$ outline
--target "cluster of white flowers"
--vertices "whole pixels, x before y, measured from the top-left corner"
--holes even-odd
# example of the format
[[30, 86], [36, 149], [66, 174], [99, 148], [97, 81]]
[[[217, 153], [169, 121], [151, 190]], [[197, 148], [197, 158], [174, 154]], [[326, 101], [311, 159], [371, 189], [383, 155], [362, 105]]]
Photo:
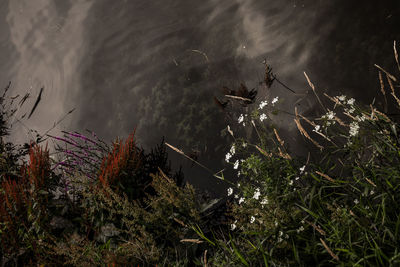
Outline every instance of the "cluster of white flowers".
[[355, 100], [356, 99], [352, 98], [348, 100], [347, 103], [349, 105], [354, 105]]
[[296, 230], [297, 233], [299, 233], [303, 231], [304, 231], [304, 227], [302, 226], [300, 226], [299, 229]]
[[330, 127], [329, 126], [334, 124], [337, 122], [333, 119], [335, 119], [336, 113], [335, 113], [332, 111], [328, 111], [325, 115], [321, 116], [321, 119], [329, 120], [326, 122], [326, 126]]
[[[283, 240], [282, 235], [283, 237], [283, 233], [284, 232], [280, 231], [279, 232], [278, 242], [282, 242]], [[288, 239], [289, 238], [288, 234], [285, 234], [284, 238]]]
[[257, 188], [256, 189], [253, 196], [254, 199], [258, 200], [260, 196], [261, 195], [260, 190], [261, 189]]
[[238, 121], [239, 125], [241, 123], [244, 127], [246, 125], [245, 120], [245, 119], [247, 116], [247, 114], [240, 114], [239, 119], [238, 117]]
[[233, 194], [233, 189], [231, 187], [227, 189], [227, 195], [229, 196]]
[[292, 186], [293, 184], [293, 180], [290, 180], [289, 185]]
[[259, 106], [259, 109], [262, 109], [269, 104], [268, 103], [267, 101], [262, 101]]
[[267, 119], [267, 118], [266, 114], [261, 114], [259, 118], [261, 122], [266, 119]]
[[266, 197], [264, 197], [260, 203], [262, 206], [263, 209], [265, 204], [266, 206], [268, 203], [268, 198]]
[[350, 108], [344, 108], [344, 111], [350, 114], [354, 113], [355, 109], [353, 106], [352, 108], [348, 109]]
[[353, 122], [351, 123], [350, 124], [350, 128], [349, 132], [350, 136], [356, 136], [358, 134], [360, 126], [359, 128], [359, 126], [357, 122]]
[[238, 227], [236, 225], [237, 221], [236, 219], [235, 221], [232, 225], [231, 223], [231, 229], [232, 231]]
[[227, 153], [225, 157], [225, 161], [228, 162], [229, 162], [229, 161], [232, 156], [230, 153]]
[[339, 101], [344, 102], [346, 100], [346, 96], [344, 95], [340, 95], [342, 96], [336, 96], [336, 97]]
[[245, 198], [243, 197], [241, 197], [238, 202], [239, 204], [239, 205], [244, 202], [245, 202]]
[[319, 132], [320, 128], [321, 128], [320, 125], [316, 125], [314, 129], [312, 130], [315, 132]]
[[355, 111], [355, 108], [353, 106], [355, 102], [355, 99], [353, 98], [347, 99], [345, 95], [340, 95], [342, 96], [336, 96], [335, 98], [341, 102], [341, 104], [346, 105], [346, 104], [350, 106], [352, 108], [344, 108], [344, 111], [351, 114]]
[[336, 114], [332, 111], [328, 111], [323, 117], [330, 119], [328, 120], [333, 120], [334, 119]]
[[254, 223], [255, 219], [255, 217], [253, 216], [251, 216], [250, 223]]
[[242, 123], [244, 121], [244, 117], [243, 114], [240, 114], [239, 118], [238, 119], [238, 123]]
[[300, 174], [302, 174], [304, 171], [306, 166], [305, 165], [298, 170], [300, 170]]
[[275, 97], [271, 102], [274, 107], [274, 105], [277, 101], [278, 103], [279, 98], [277, 97]]
[[238, 169], [239, 164], [239, 160], [236, 160], [233, 167], [234, 169]]
[[226, 162], [229, 162], [230, 158], [235, 154], [235, 147], [233, 144], [229, 152], [226, 154], [225, 159]]
[[359, 122], [365, 121], [366, 117], [364, 114], [362, 116], [358, 116], [358, 115], [354, 118]]

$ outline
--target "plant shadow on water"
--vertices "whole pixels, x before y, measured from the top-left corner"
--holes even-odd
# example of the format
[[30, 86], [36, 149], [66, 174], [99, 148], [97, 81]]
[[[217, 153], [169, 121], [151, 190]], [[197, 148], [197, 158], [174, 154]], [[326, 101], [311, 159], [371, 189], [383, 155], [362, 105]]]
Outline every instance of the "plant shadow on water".
[[[2, 264], [6, 266], [28, 265], [107, 266], [334, 266], [395, 266], [400, 264], [399, 245], [400, 232], [399, 193], [400, 164], [398, 123], [396, 115], [381, 111], [372, 104], [365, 106], [344, 95], [332, 96], [319, 92], [308, 75], [303, 73], [310, 87], [308, 97], [315, 97], [323, 115], [312, 118], [303, 114], [295, 107], [292, 115], [296, 126], [308, 150], [306, 157], [296, 156], [287, 146], [285, 137], [271, 119], [280, 111], [281, 97], [271, 97], [255, 104], [255, 92], [242, 85], [238, 90], [224, 89], [224, 98], [218, 97], [216, 103], [232, 119], [225, 133], [234, 140], [224, 159], [238, 178], [233, 179], [227, 170], [214, 172], [193, 156], [164, 141], [148, 152], [137, 145], [134, 131], [125, 141], [117, 139], [110, 145], [103, 142], [91, 131], [89, 135], [65, 131], [62, 137], [46, 135], [62, 143], [55, 148], [61, 157], [57, 159], [38, 144], [48, 139], [41, 135], [27, 146], [20, 148], [2, 139], [8, 134], [7, 119], [16, 111], [5, 106], [7, 87], [1, 99], [2, 108], [1, 119], [0, 235]], [[172, 170], [168, 158], [167, 149], [203, 168], [228, 185], [226, 196], [222, 201], [211, 199], [183, 181], [183, 172]], [[377, 64], [381, 95], [399, 108], [398, 77]], [[277, 82], [285, 86], [266, 65], [264, 85], [268, 87]], [[394, 48], [396, 66], [400, 72], [396, 42]], [[26, 152], [29, 156], [28, 162], [17, 163]]]

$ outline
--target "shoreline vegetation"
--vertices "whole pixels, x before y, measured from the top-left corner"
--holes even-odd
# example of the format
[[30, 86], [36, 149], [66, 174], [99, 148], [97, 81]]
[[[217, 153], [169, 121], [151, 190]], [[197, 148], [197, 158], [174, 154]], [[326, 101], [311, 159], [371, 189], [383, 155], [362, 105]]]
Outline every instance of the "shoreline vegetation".
[[[306, 158], [294, 156], [270, 118], [277, 112], [281, 100], [277, 97], [262, 100], [256, 104], [256, 91], [247, 89], [243, 83], [237, 91], [224, 87], [224, 99], [213, 98], [224, 113], [231, 107], [245, 106], [248, 112], [239, 115], [227, 130], [234, 140], [225, 157], [226, 164], [236, 172], [235, 183], [221, 171], [215, 173], [199, 162], [197, 158], [164, 141], [149, 151], [140, 148], [136, 142], [134, 130], [126, 140], [117, 139], [110, 145], [100, 140], [93, 131], [86, 134], [64, 131], [62, 136], [44, 135], [36, 135], [36, 141], [20, 146], [4, 141], [9, 132], [8, 121], [23, 104], [28, 96], [24, 96], [14, 108], [13, 103], [16, 98], [6, 96], [11, 83], [5, 89], [1, 98], [0, 143], [0, 260], [3, 266], [264, 266], [398, 266], [400, 262], [400, 127], [396, 114], [388, 113], [388, 103], [400, 110], [400, 66], [395, 42], [394, 56], [399, 75], [387, 72], [383, 67], [376, 65], [379, 87], [377, 98], [384, 98], [384, 106], [364, 105], [344, 95], [332, 96], [320, 92], [305, 72], [304, 76], [313, 92], [306, 97], [315, 97], [323, 115], [312, 119], [303, 115], [295, 107], [293, 114], [295, 124], [310, 152]], [[167, 152], [177, 153], [210, 172], [229, 186], [224, 199], [213, 199], [184, 182], [182, 170], [172, 170]], [[265, 77], [263, 82], [268, 89], [274, 82], [293, 92], [273, 74], [270, 66], [265, 61]], [[256, 142], [241, 138], [237, 128], [253, 127], [257, 137]], [[40, 144], [48, 140], [57, 141], [56, 149], [58, 157], [50, 156], [48, 146]], [[41, 91], [30, 114], [31, 115], [39, 103]], [[21, 160], [28, 154], [28, 161]]]

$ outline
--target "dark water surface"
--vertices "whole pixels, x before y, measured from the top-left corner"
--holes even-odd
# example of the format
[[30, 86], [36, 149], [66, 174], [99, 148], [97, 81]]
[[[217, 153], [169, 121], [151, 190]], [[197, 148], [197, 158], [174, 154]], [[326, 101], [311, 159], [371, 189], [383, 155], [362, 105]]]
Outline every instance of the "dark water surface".
[[[0, 4], [0, 61], [0, 80], [5, 86], [10, 79], [13, 83], [10, 95], [18, 95], [30, 91], [32, 96], [29, 103], [16, 114], [12, 139], [22, 142], [29, 138], [27, 128], [37, 129], [42, 134], [72, 108], [77, 108], [52, 133], [57, 135], [61, 129], [82, 131], [89, 129], [108, 142], [117, 136], [125, 138], [135, 127], [139, 142], [143, 147], [148, 148], [160, 143], [162, 136], [170, 143], [187, 151], [198, 150], [200, 161], [215, 171], [224, 168], [224, 155], [229, 149], [227, 136], [220, 135], [228, 123], [236, 130], [238, 126], [227, 120], [213, 102], [213, 95], [221, 96], [219, 89], [222, 85], [237, 86], [244, 81], [249, 88], [257, 87], [263, 75], [262, 59], [267, 58], [279, 78], [299, 93], [308, 89], [303, 74], [305, 70], [316, 85], [333, 94], [341, 92], [369, 103], [377, 92], [375, 63], [394, 71], [392, 48], [393, 40], [399, 40], [399, 1], [338, 1], [216, 0], [162, 0], [154, 1], [132, 0], [119, 1], [111, 0], [84, 1], [52, 0], [3, 0]], [[174, 165], [183, 164], [187, 179], [197, 186], [206, 187], [214, 194], [226, 185], [217, 182], [210, 174], [184, 161], [182, 157], [170, 152]], [[282, 100], [281, 109], [293, 112], [293, 102], [299, 98], [275, 84], [269, 91], [261, 87], [257, 103], [267, 97], [279, 96]], [[283, 115], [273, 118], [279, 127], [294, 139], [287, 141], [298, 150], [292, 117]], [[45, 87], [42, 100], [35, 113], [29, 120], [16, 121], [31, 108], [42, 86]], [[314, 101], [308, 101], [298, 108], [302, 111], [311, 111]]]

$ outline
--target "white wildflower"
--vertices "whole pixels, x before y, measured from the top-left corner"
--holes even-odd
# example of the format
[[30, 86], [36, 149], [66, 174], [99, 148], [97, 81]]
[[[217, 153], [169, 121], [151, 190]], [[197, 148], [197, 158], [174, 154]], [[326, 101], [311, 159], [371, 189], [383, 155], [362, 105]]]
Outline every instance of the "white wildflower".
[[234, 228], [235, 230], [237, 226], [236, 225], [237, 221], [236, 219], [232, 225], [231, 223], [231, 229], [233, 232]]
[[302, 226], [300, 226], [300, 228], [296, 230], [298, 234], [299, 233], [301, 232], [304, 231], [304, 227]]
[[259, 109], [262, 109], [269, 104], [268, 103], [267, 101], [262, 101], [259, 106]]
[[236, 193], [234, 196], [235, 199], [239, 198], [239, 197]]
[[267, 118], [266, 114], [261, 114], [260, 116], [260, 120], [261, 122], [266, 119], [267, 119]]
[[357, 200], [356, 198], [354, 201], [355, 204], [358, 204], [359, 202], [358, 198]]
[[349, 140], [347, 143], [347, 145], [348, 147], [352, 145], [353, 144], [352, 141]]
[[233, 191], [233, 189], [232, 188], [228, 188], [227, 190], [227, 194], [228, 196], [232, 195]]
[[299, 177], [296, 177], [295, 180], [299, 180]]
[[230, 153], [227, 153], [225, 157], [225, 161], [228, 162], [229, 162], [229, 161], [232, 156]]
[[279, 236], [282, 236], [283, 234], [283, 232], [281, 231], [279, 231]]
[[244, 119], [243, 113], [242, 115], [241, 113], [238, 119], [238, 123], [242, 123]]
[[344, 95], [340, 95], [342, 96], [337, 96], [338, 99], [343, 102], [344, 100], [345, 102], [346, 96]]
[[259, 199], [260, 195], [261, 195], [260, 190], [261, 189], [257, 188], [254, 194], [253, 198], [257, 200]]
[[232, 153], [232, 157], [235, 153], [235, 145], [232, 145], [231, 149], [230, 150], [231, 155]]
[[238, 182], [237, 187], [240, 187], [242, 185], [239, 183]]
[[277, 101], [278, 103], [278, 99], [280, 98], [276, 97], [270, 102], [274, 105]]
[[261, 200], [260, 204], [264, 205], [268, 204], [268, 200], [267, 197], [264, 197], [262, 201]]
[[358, 133], [360, 127], [359, 126], [357, 122], [354, 122], [350, 123], [350, 128], [349, 132], [350, 136], [356, 136]]
[[320, 125], [316, 125], [313, 131], [318, 132], [320, 129]]
[[332, 111], [328, 111], [330, 112], [326, 113], [327, 118], [331, 120], [334, 119], [334, 118], [336, 114]]
[[345, 108], [344, 111], [351, 114], [354, 113], [355, 109], [353, 106], [351, 109]]
[[242, 197], [240, 198], [238, 203], [240, 204], [244, 202], [246, 200], [244, 199], [246, 198]]
[[233, 167], [234, 169], [238, 169], [239, 164], [239, 160], [236, 160]]
[[278, 239], [278, 242], [282, 242], [283, 240], [280, 236]]
[[348, 100], [347, 103], [349, 105], [353, 105], [355, 101], [355, 100], [356, 99], [352, 98]]
[[246, 148], [247, 147], [247, 143], [243, 142], [242, 145], [243, 148]]
[[250, 223], [254, 223], [255, 219], [255, 217], [253, 216], [251, 216]]
[[241, 174], [240, 170], [239, 172], [238, 170], [237, 176], [239, 177]]
[[366, 121], [365, 120], [365, 116], [364, 115], [362, 116], [358, 116], [358, 115], [355, 117], [358, 122]]
[[290, 187], [291, 186], [293, 185], [293, 181], [292, 179], [289, 183]]
[[306, 166], [305, 165], [299, 169], [301, 174], [302, 173], [303, 173], [305, 169]]
[[276, 220], [274, 224], [276, 225], [274, 226], [278, 226], [278, 222]]
[[373, 195], [374, 193], [374, 191], [372, 189], [370, 192], [370, 195]]

